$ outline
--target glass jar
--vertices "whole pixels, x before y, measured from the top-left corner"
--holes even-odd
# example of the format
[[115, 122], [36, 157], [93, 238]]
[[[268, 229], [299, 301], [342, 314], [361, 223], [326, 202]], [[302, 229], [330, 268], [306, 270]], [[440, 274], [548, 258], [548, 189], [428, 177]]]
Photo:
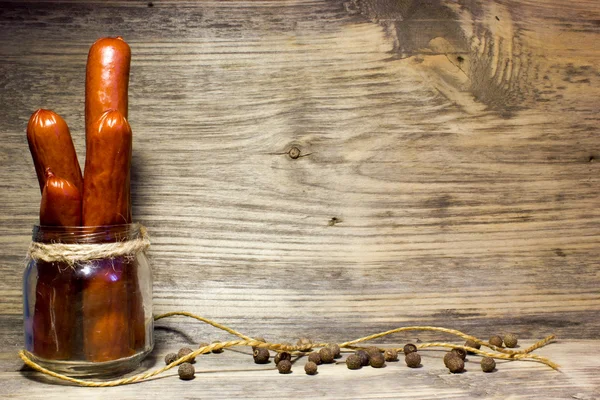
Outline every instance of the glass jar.
[[[43, 255], [30, 251], [24, 275], [24, 321], [26, 349], [33, 355], [35, 362], [51, 370], [73, 376], [96, 376], [121, 374], [134, 370], [153, 347], [152, 284], [151, 271], [147, 260], [139, 245], [143, 242], [142, 227], [138, 223], [98, 227], [70, 227], [34, 226], [32, 244], [43, 247]], [[75, 249], [78, 253], [73, 259], [62, 259], [59, 254]], [[114, 244], [116, 248], [98, 245]], [[47, 251], [59, 253], [48, 256]], [[100, 254], [92, 254], [101, 247]]]

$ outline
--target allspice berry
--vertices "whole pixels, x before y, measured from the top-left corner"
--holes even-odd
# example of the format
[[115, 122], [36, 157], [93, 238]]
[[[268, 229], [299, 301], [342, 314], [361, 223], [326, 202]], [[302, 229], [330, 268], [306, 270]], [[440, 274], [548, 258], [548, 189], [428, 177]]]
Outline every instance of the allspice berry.
[[497, 347], [502, 347], [503, 341], [503, 339], [499, 336], [495, 335], [491, 337], [490, 336], [489, 343], [490, 344]]
[[376, 368], [382, 368], [385, 364], [385, 359], [382, 353], [374, 353], [370, 355], [369, 360], [371, 367]]
[[[201, 342], [201, 344], [200, 342], [198, 348], [200, 348], [204, 347], [209, 346], [209, 343], [205, 342]], [[201, 353], [204, 354], [208, 354], [206, 353]]]
[[164, 360], [166, 365], [168, 365], [177, 360], [178, 358], [176, 353], [169, 353], [165, 356]]
[[410, 344], [406, 344], [403, 349], [404, 354], [407, 355], [410, 353], [418, 351], [416, 345], [409, 343]]
[[378, 347], [374, 346], [369, 346], [371, 347], [367, 347], [365, 350], [370, 357], [373, 354], [381, 354], [381, 350]]
[[496, 365], [496, 363], [494, 359], [490, 357], [483, 357], [481, 361], [481, 367], [483, 372], [491, 372], [495, 369]]
[[513, 348], [517, 347], [518, 339], [516, 335], [511, 333], [507, 333], [503, 338], [504, 344], [507, 348]]
[[464, 361], [466, 358], [466, 351], [460, 348], [455, 348], [450, 351], [454, 353]]
[[319, 349], [319, 353], [322, 363], [326, 364], [331, 363], [334, 361], [334, 355], [330, 348], [326, 347]]
[[311, 361], [309, 361], [306, 363], [304, 368], [307, 375], [315, 375], [317, 372], [317, 368], [318, 370], [317, 364]]
[[459, 358], [457, 354], [451, 351], [450, 351], [446, 353], [444, 357], [444, 364], [448, 369], [449, 367], [449, 362], [450, 358], [456, 357]]
[[334, 358], [340, 358], [341, 356], [341, 350], [338, 344], [334, 343], [332, 344], [328, 344], [327, 347], [332, 351]]
[[178, 369], [178, 372], [180, 379], [185, 380], [190, 380], [194, 378], [195, 370], [194, 366], [191, 364], [187, 362], [185, 362], [180, 365]]
[[[476, 342], [471, 340], [467, 340], [465, 344], [465, 347], [469, 347], [480, 350], [479, 349], [481, 348], [481, 346], [480, 344]], [[470, 354], [474, 354], [476, 353], [470, 352], [467, 353]]]
[[362, 365], [360, 357], [355, 354], [350, 354], [346, 359], [346, 364], [348, 369], [355, 370], [359, 369], [363, 366]]
[[312, 343], [312, 340], [308, 338], [304, 337], [298, 340], [296, 345], [300, 347], [305, 347], [305, 350], [302, 351], [310, 351]]
[[407, 354], [406, 353], [405, 359], [406, 365], [411, 368], [416, 368], [420, 366], [421, 364], [421, 357], [418, 352], [411, 352]]
[[[193, 351], [191, 348], [185, 347], [183, 348], [182, 348], [178, 351], [177, 356], [178, 359], [187, 355], [193, 352]], [[187, 362], [191, 363], [195, 361], [195, 358], [192, 358]]]
[[321, 358], [319, 352], [312, 351], [308, 356], [308, 361], [315, 363], [316, 365], [320, 365], [322, 363]]
[[447, 365], [447, 366], [451, 373], [460, 373], [464, 371], [464, 361], [459, 357], [455, 355], [453, 356], [448, 358]]
[[369, 365], [369, 354], [364, 350], [359, 350], [354, 353], [360, 358], [361, 362], [362, 367], [363, 366], [365, 366]]
[[[216, 354], [223, 353], [224, 349], [220, 348], [222, 349], [216, 349], [212, 350], [212, 353]], [[215, 343], [221, 343], [218, 341], [213, 341], [212, 343], [214, 344]]]
[[287, 374], [291, 372], [292, 366], [291, 361], [289, 360], [283, 359], [285, 360], [281, 360], [277, 365], [277, 368], [280, 374]]
[[253, 356], [255, 364], [265, 364], [269, 362], [270, 353], [269, 353], [268, 349], [264, 348], [256, 348], [253, 352]]
[[384, 352], [384, 358], [386, 362], [389, 362], [398, 361], [398, 354], [397, 350], [393, 349], [386, 349]]
[[280, 363], [281, 361], [286, 360], [291, 361], [291, 354], [287, 352], [278, 352], [275, 357], [274, 360], [274, 361], [276, 365]]

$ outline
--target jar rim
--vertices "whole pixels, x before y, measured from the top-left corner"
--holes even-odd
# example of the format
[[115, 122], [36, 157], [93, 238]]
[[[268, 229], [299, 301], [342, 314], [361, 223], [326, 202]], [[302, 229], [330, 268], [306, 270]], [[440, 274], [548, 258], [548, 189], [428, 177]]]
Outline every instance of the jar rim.
[[126, 224], [93, 226], [61, 226], [33, 225], [32, 238], [33, 242], [52, 243], [56, 242], [65, 243], [90, 243], [113, 242], [130, 240], [139, 237], [142, 225], [139, 223], [130, 223]]

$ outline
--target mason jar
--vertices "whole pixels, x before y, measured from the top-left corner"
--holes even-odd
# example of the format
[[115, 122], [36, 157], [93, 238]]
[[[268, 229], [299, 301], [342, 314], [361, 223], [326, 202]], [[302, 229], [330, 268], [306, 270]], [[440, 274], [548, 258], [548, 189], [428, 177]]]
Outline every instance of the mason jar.
[[51, 370], [73, 376], [103, 376], [121, 374], [134, 370], [153, 347], [152, 284], [151, 272], [144, 250], [149, 244], [143, 227], [139, 224], [92, 227], [34, 226], [31, 245], [24, 275], [23, 285], [25, 346], [35, 362]]

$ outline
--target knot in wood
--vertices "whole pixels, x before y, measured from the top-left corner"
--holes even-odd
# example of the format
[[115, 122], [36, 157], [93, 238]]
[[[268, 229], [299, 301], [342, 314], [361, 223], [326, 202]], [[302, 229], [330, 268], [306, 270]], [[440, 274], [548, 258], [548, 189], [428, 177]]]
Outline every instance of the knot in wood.
[[301, 150], [296, 147], [292, 147], [289, 151], [288, 154], [290, 158], [295, 159], [299, 158], [301, 153], [300, 151]]

